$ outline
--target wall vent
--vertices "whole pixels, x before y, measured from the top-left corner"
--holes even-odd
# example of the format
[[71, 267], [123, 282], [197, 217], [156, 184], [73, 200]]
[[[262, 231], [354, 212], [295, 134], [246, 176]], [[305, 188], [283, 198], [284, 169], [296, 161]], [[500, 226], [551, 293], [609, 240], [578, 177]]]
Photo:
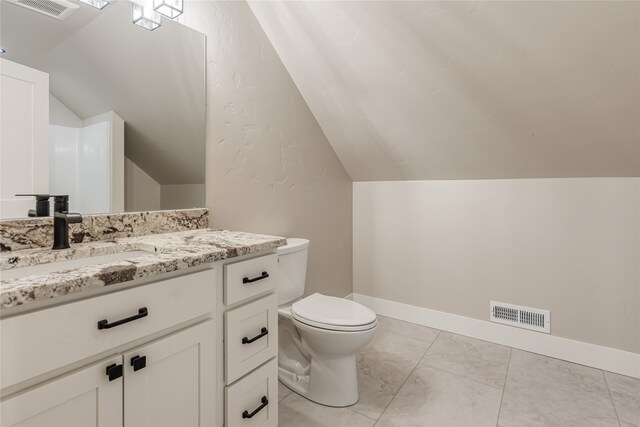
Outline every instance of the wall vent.
[[8, 0], [9, 2], [43, 14], [59, 20], [63, 20], [69, 17], [74, 12], [79, 9], [79, 5], [66, 0]]
[[504, 324], [541, 332], [550, 333], [550, 311], [492, 301], [490, 303], [490, 320], [493, 322]]

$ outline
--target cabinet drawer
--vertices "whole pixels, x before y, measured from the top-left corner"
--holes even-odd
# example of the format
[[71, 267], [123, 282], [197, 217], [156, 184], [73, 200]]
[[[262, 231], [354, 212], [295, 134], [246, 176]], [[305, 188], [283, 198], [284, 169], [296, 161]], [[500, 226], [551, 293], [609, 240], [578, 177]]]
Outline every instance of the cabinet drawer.
[[233, 385], [226, 388], [225, 393], [225, 427], [276, 427], [278, 423], [278, 379], [277, 360], [274, 358], [269, 362]]
[[[190, 320], [213, 311], [215, 306], [215, 276], [213, 270], [205, 270], [105, 295], [0, 320], [2, 335], [0, 374], [2, 389], [72, 363], [79, 361]], [[138, 315], [141, 308], [146, 308], [147, 315], [114, 327], [98, 329], [98, 322], [105, 319], [109, 324]]]
[[277, 300], [275, 293], [229, 311], [225, 312], [225, 361], [226, 383], [230, 384], [239, 378], [276, 355], [278, 346]]
[[231, 264], [224, 265], [224, 304], [231, 305], [250, 298], [254, 296], [269, 292], [275, 289], [277, 268], [277, 254], [270, 254]]

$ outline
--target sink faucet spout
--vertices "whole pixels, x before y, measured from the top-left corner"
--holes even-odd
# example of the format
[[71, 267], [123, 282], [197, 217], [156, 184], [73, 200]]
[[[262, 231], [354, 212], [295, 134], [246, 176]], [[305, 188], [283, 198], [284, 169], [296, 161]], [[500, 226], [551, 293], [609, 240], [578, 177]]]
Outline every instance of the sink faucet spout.
[[54, 213], [54, 241], [53, 248], [54, 250], [63, 249], [67, 249], [70, 247], [69, 242], [69, 224], [76, 223], [81, 223], [83, 219], [81, 214], [77, 213], [59, 212]]

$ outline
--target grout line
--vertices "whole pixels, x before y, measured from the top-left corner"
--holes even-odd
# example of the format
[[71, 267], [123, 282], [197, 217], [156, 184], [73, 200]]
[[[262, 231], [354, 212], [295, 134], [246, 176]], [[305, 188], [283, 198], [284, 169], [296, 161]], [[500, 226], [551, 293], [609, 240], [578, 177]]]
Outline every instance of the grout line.
[[504, 397], [505, 392], [508, 379], [508, 376], [510, 368], [511, 361], [513, 350], [513, 348], [510, 348], [509, 361], [507, 367], [507, 372], [506, 372], [504, 384], [502, 390], [503, 390], [500, 403], [498, 415], [496, 421], [496, 427], [499, 427], [499, 421], [501, 413]]
[[615, 404], [612, 397], [610, 388], [607, 381], [605, 373], [601, 370], [602, 375], [609, 394], [610, 399], [614, 410], [614, 412], [618, 421], [618, 425], [622, 427], [622, 423]]
[[414, 367], [398, 389], [397, 391], [381, 413], [374, 425], [374, 427], [378, 424], [380, 420], [390, 405], [404, 386], [408, 380], [420, 364], [420, 363], [424, 358], [428, 352], [440, 335], [441, 330], [437, 330], [438, 332], [436, 336]]
[[375, 422], [377, 422], [377, 419], [357, 411], [358, 410], [351, 408], [353, 407], [349, 407], [345, 408], [348, 409], [352, 412], [358, 415], [363, 416], [369, 420], [373, 421], [375, 425]]
[[489, 387], [500, 390], [504, 390], [504, 386], [499, 386], [485, 383], [478, 380], [469, 378], [462, 375], [445, 370], [440, 368], [426, 364], [422, 366], [424, 367], [438, 371], [455, 377], [464, 380], [476, 383], [476, 384]]
[[[505, 383], [501, 386], [490, 384], [485, 383], [481, 381], [471, 378], [465, 376], [457, 373], [451, 372], [445, 369], [433, 366], [425, 362], [424, 366], [456, 377], [462, 379], [476, 383], [481, 385], [503, 390], [506, 383], [506, 374], [505, 377]], [[507, 365], [507, 371], [510, 361], [512, 348], [507, 346], [501, 346], [503, 347], [507, 347], [510, 351], [509, 359]], [[426, 357], [428, 352], [431, 348], [436, 339], [434, 341], [425, 354], [421, 360], [422, 361]], [[452, 334], [451, 333], [444, 331], [440, 331], [445, 333]], [[439, 338], [440, 334], [439, 333], [435, 339]], [[502, 345], [496, 344], [494, 344], [500, 346]]]

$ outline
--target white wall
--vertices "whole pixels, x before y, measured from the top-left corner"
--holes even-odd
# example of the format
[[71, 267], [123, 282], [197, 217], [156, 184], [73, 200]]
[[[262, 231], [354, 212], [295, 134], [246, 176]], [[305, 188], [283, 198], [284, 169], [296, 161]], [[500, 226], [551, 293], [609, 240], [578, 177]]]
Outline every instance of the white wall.
[[331, 295], [343, 296], [352, 292], [352, 234], [351, 217], [352, 195], [351, 181], [290, 76], [245, 2], [201, 1], [187, 3], [185, 8], [186, 24], [207, 34], [207, 61], [206, 204], [211, 214], [211, 226], [216, 227], [287, 236], [309, 238], [311, 242], [307, 279], [307, 292], [319, 291]]
[[161, 201], [161, 209], [165, 210], [178, 209], [182, 209], [205, 206], [205, 188], [204, 184], [183, 184], [173, 185], [168, 184], [164, 185], [161, 185], [161, 191], [160, 195]]
[[565, 179], [370, 182], [354, 183], [354, 292], [375, 297], [488, 321], [490, 299], [551, 310], [551, 334], [640, 354], [640, 178], [572, 178]]
[[130, 212], [157, 210], [161, 210], [161, 186], [133, 162], [129, 159], [125, 157], [125, 180], [125, 211]]

